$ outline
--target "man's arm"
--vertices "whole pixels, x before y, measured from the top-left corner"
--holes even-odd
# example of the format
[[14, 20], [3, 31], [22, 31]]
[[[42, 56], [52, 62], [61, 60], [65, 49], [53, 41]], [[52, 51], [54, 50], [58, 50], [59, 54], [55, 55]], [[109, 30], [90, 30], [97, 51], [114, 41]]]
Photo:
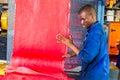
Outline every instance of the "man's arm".
[[59, 43], [65, 44], [67, 46], [71, 49], [72, 49], [74, 53], [70, 54], [71, 57], [77, 55], [78, 55], [79, 51], [79, 50], [73, 43], [72, 39], [68, 38], [67, 38], [64, 36], [60, 34], [59, 34], [57, 35], [56, 36], [56, 37]]

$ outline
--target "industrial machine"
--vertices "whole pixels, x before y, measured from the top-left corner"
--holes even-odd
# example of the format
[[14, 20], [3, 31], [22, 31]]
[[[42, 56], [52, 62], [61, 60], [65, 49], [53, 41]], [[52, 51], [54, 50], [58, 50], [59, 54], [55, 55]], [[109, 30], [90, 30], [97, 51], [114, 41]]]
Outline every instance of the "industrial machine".
[[5, 11], [3, 13], [2, 11], [1, 18], [1, 29], [3, 30], [7, 30], [8, 28], [8, 13], [9, 12]]
[[109, 37], [108, 41], [109, 39], [108, 44], [109, 48], [108, 46], [109, 50], [108, 48], [109, 51], [109, 54], [114, 55], [118, 55], [118, 51], [119, 52], [117, 48], [117, 46], [120, 42], [120, 22], [110, 22], [109, 25]]

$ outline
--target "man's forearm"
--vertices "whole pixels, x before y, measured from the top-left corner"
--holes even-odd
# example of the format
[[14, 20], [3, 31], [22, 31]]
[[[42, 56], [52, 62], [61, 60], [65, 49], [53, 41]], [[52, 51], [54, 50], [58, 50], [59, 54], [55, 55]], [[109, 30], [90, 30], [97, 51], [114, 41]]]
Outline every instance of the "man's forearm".
[[75, 55], [79, 55], [78, 54], [80, 50], [73, 44], [70, 44], [68, 47], [72, 49], [74, 52], [73, 56]]

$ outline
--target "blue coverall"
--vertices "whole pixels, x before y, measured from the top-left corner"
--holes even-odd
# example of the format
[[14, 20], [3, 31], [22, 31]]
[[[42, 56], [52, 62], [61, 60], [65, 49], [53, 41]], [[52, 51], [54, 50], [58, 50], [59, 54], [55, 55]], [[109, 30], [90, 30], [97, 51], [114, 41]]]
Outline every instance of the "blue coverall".
[[103, 27], [101, 26], [99, 22], [97, 22], [91, 26], [88, 30], [87, 32], [89, 33], [86, 35], [86, 41], [85, 39], [83, 47], [79, 53], [78, 57], [82, 62], [82, 69], [80, 75], [80, 80], [109, 80], [109, 64], [110, 66], [109, 59], [107, 45], [106, 39]]

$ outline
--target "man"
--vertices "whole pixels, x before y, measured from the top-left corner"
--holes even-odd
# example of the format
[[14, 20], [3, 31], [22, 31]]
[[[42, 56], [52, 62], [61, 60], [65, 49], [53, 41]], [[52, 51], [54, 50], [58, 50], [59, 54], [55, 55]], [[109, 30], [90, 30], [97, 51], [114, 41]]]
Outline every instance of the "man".
[[80, 18], [81, 25], [84, 25], [82, 26], [88, 29], [87, 32], [88, 32], [86, 36], [86, 40], [84, 42], [83, 48], [80, 50], [75, 46], [70, 38], [66, 38], [66, 37], [60, 34], [59, 33], [56, 37], [59, 42], [64, 44], [73, 50], [74, 53], [71, 54], [67, 54], [62, 57], [71, 57], [77, 55], [78, 57], [82, 62], [82, 69], [80, 75], [80, 80], [109, 80], [109, 58], [107, 48], [107, 44], [104, 31], [103, 28], [100, 24], [100, 23], [96, 21], [96, 12], [94, 8], [90, 5], [86, 5], [84, 6], [80, 9], [78, 13], [78, 17]]

